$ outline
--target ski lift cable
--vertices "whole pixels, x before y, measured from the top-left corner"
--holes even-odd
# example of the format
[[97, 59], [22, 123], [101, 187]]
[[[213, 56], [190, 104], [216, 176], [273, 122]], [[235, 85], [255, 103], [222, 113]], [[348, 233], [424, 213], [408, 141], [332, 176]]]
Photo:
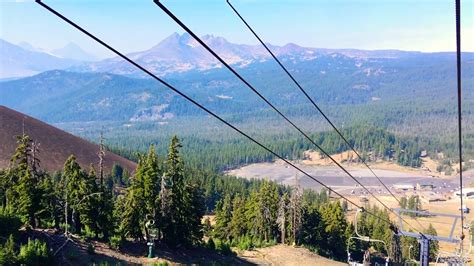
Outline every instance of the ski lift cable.
[[[296, 79], [283, 64], [259, 36], [242, 16], [231, 3], [230, 0], [226, 0], [227, 3], [231, 8], [234, 12], [252, 33], [271, 56], [283, 70], [287, 75], [300, 90], [331, 126], [335, 131], [343, 140], [346, 144], [356, 155], [369, 170], [371, 173], [395, 200], [401, 207], [401, 202], [388, 187], [374, 171], [368, 164], [364, 158], [360, 155], [354, 147], [334, 124], [329, 118], [315, 102], [311, 97]], [[418, 225], [425, 230], [426, 229], [421, 223], [417, 221]]]
[[[385, 208], [394, 214], [398, 215], [390, 208], [376, 196], [359, 181], [346, 169], [339, 163], [327, 152], [294, 123], [267, 99], [246, 80], [238, 73], [214, 51], [204, 42], [191, 30], [178, 18], [169, 10], [158, 0], [154, 0], [154, 3], [173, 20], [183, 29], [189, 34], [209, 52], [240, 80], [250, 89], [256, 94], [268, 105], [275, 111], [300, 133], [309, 141], [316, 147], [344, 172], [363, 188], [377, 201]], [[407, 224], [409, 223], [405, 221]]]
[[267, 99], [236, 71], [205, 43], [191, 30], [178, 18], [169, 10], [158, 0], [154, 0], [154, 3], [183, 29], [190, 35], [199, 43], [231, 72], [250, 89], [256, 94], [269, 106], [283, 118], [292, 126], [299, 132], [310, 142], [316, 147], [325, 155], [345, 173], [368, 192], [369, 194], [385, 208], [391, 212], [396, 215], [396, 213], [390, 208], [373, 193], [368, 189], [358, 180], [346, 169], [338, 162], [327, 152], [294, 123]]
[[456, 28], [456, 59], [457, 81], [457, 102], [458, 124], [458, 135], [459, 157], [459, 172], [460, 194], [460, 201], [461, 209], [460, 207], [461, 219], [461, 254], [463, 250], [464, 230], [464, 224], [463, 191], [463, 169], [462, 136], [462, 100], [461, 77], [461, 19], [461, 7], [460, 0], [455, 0], [455, 6]]
[[396, 201], [401, 205], [400, 201], [373, 170], [367, 163], [365, 159], [358, 153], [354, 147], [328, 117], [316, 103], [307, 92], [283, 64], [259, 36], [242, 16], [231, 3], [230, 0], [226, 0], [227, 3], [231, 8], [234, 12], [252, 33], [266, 50], [282, 69], [293, 82], [317, 110], [320, 113], [347, 145], [356, 155], [369, 170]]
[[[291, 162], [256, 140], [219, 116], [171, 85], [125, 55], [103, 41], [63, 15], [40, 0], [34, 0], [41, 6], [67, 23], [91, 38], [126, 61], [145, 73], [154, 79], [173, 91], [210, 115], [234, 130], [278, 158], [316, 182], [358, 208], [363, 208], [357, 204], [317, 179]], [[388, 224], [393, 225], [391, 221], [383, 218], [370, 211], [365, 211], [369, 214]]]

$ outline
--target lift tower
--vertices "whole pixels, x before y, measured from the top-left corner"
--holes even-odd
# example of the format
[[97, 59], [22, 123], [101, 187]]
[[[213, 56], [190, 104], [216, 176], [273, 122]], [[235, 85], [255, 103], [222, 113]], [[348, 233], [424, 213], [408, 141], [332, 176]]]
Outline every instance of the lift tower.
[[[457, 244], [462, 244], [462, 239], [454, 236], [454, 231], [456, 227], [458, 221], [462, 216], [458, 215], [439, 213], [435, 213], [426, 211], [420, 211], [404, 209], [397, 208], [393, 209], [397, 214], [399, 222], [399, 235], [417, 238], [420, 244], [420, 264], [423, 266], [429, 266], [430, 241], [440, 241], [452, 243]], [[408, 213], [412, 213], [418, 216], [423, 216], [427, 217], [431, 216], [448, 217], [453, 219], [453, 223], [449, 235], [445, 237], [442, 236], [428, 235], [427, 234], [404, 231], [403, 222], [401, 215]]]

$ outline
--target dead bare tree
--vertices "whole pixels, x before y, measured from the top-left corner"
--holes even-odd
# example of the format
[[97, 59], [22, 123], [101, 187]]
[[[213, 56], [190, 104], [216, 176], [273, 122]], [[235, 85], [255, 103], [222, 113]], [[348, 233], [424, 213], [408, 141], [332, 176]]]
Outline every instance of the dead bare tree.
[[99, 159], [99, 175], [100, 185], [102, 186], [104, 185], [103, 181], [104, 177], [104, 161], [105, 153], [104, 140], [102, 131], [100, 132], [99, 149], [98, 155]]
[[287, 204], [288, 198], [288, 194], [286, 193], [281, 196], [279, 203], [278, 214], [277, 219], [277, 223], [279, 227], [281, 235], [281, 244], [285, 244], [287, 221], [286, 222], [288, 203]]
[[39, 149], [40, 143], [36, 142], [37, 141], [32, 141], [31, 146], [31, 160], [30, 165], [32, 173], [37, 174], [37, 172], [40, 166], [40, 161], [38, 157], [40, 152]]
[[302, 224], [302, 189], [299, 183], [298, 176], [297, 174], [295, 177], [295, 184], [291, 191], [290, 204], [291, 225], [292, 235], [294, 242], [294, 244], [298, 244], [298, 237]]

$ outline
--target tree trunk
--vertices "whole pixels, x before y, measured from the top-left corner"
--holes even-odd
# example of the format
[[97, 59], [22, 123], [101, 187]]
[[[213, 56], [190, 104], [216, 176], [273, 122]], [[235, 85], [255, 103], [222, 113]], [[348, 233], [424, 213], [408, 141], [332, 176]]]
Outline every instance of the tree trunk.
[[286, 228], [285, 223], [286, 225], [285, 217], [281, 218], [284, 220], [282, 221], [283, 225], [281, 231], [281, 243], [284, 244], [285, 244], [285, 238]]

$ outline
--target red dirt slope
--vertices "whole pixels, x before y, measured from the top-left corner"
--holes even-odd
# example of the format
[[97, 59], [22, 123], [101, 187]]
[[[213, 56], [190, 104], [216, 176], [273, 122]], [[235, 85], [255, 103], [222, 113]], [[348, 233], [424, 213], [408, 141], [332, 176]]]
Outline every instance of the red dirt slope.
[[[95, 169], [98, 170], [98, 145], [92, 143], [31, 117], [3, 106], [0, 106], [0, 169], [7, 167], [10, 159], [17, 145], [16, 140], [16, 136], [21, 135], [24, 126], [25, 133], [31, 137], [35, 141], [40, 143], [39, 147], [40, 151], [41, 168], [50, 172], [62, 169], [66, 160], [71, 154], [75, 155], [79, 164], [88, 172], [89, 164], [93, 164]], [[136, 163], [115, 154], [107, 151], [105, 157], [105, 171], [109, 172], [115, 162], [131, 172], [136, 168]]]

